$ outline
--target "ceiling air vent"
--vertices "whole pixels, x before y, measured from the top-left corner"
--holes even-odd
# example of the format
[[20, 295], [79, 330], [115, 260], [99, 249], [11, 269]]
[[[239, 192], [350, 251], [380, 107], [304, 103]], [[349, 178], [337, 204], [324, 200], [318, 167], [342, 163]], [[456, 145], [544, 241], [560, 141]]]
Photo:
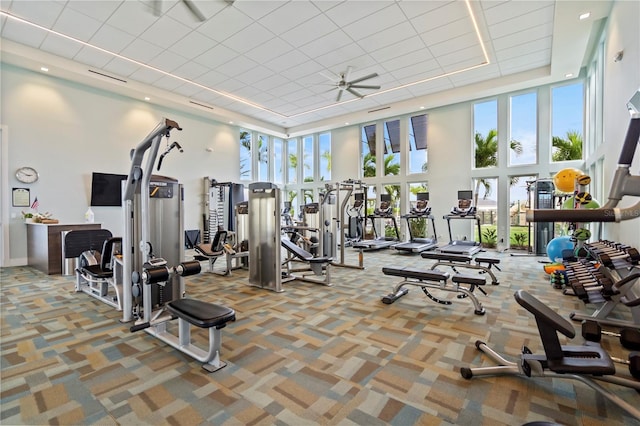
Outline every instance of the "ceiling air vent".
[[205, 108], [212, 110], [214, 109], [213, 107], [203, 104], [196, 102], [190, 100], [189, 103]]
[[368, 113], [371, 113], [381, 111], [392, 108], [390, 106], [386, 106], [384, 107], [383, 107], [376, 109], [368, 111]]
[[105, 74], [104, 73], [89, 69], [88, 71], [95, 74], [112, 79], [118, 81], [125, 83], [127, 83], [127, 81], [123, 79]]

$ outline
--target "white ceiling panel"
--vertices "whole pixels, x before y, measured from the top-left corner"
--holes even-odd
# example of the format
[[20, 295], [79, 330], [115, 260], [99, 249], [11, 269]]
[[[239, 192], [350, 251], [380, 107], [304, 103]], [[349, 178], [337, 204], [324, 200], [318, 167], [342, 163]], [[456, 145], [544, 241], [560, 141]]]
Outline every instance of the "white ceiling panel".
[[[235, 112], [285, 128], [293, 126], [313, 127], [314, 123], [345, 114], [366, 121], [370, 110], [403, 102], [422, 97], [432, 97], [452, 88], [489, 80], [498, 89], [501, 77], [530, 70], [549, 69], [549, 79], [555, 79], [552, 63], [562, 60], [566, 69], [566, 54], [560, 59], [562, 49], [580, 45], [586, 52], [597, 37], [590, 33], [599, 27], [588, 22], [575, 27], [566, 10], [580, 9], [571, 2], [556, 0], [525, 1], [517, 0], [469, 0], [470, 11], [466, 0], [393, 1], [383, 0], [308, 1], [250, 0], [195, 0], [194, 4], [206, 18], [202, 23], [187, 7], [183, 0], [72, 0], [0, 1], [3, 40], [15, 42], [8, 44], [25, 56], [33, 56], [37, 49], [73, 60], [94, 71], [146, 85], [151, 92], [178, 94], [213, 107]], [[380, 90], [363, 89], [364, 99], [356, 99], [346, 91], [340, 105], [335, 105], [339, 73], [350, 72], [345, 81], [375, 73], [379, 75], [365, 83], [382, 86]], [[106, 52], [48, 33], [46, 29], [53, 29], [68, 36], [88, 41]], [[554, 32], [565, 25], [578, 28], [561, 41]], [[482, 41], [491, 61], [490, 65], [459, 72], [463, 69], [476, 67], [485, 61]], [[45, 28], [39, 29], [14, 19], [13, 14]], [[139, 65], [146, 64], [181, 78], [175, 78]], [[446, 72], [457, 72], [452, 76], [428, 80]], [[476, 13], [477, 34], [470, 13]], [[161, 5], [159, 16], [154, 13], [154, 5]], [[120, 54], [125, 58], [113, 57], [109, 52]], [[581, 62], [584, 54], [574, 56]]]

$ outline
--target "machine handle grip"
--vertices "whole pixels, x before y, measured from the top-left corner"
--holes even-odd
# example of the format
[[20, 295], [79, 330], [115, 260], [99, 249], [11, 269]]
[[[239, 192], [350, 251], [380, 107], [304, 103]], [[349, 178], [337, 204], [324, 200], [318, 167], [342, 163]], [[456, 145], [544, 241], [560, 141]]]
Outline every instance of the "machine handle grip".
[[632, 163], [636, 147], [640, 141], [640, 118], [632, 118], [628, 128], [626, 136], [623, 144], [621, 153], [619, 159], [618, 164], [623, 165], [631, 165]]
[[616, 213], [614, 209], [585, 209], [565, 210], [543, 209], [539, 209], [535, 210], [527, 210], [526, 215], [526, 221], [531, 222], [616, 222]]
[[136, 332], [150, 327], [150, 323], [149, 322], [145, 322], [145, 323], [140, 324], [130, 327], [130, 332]]

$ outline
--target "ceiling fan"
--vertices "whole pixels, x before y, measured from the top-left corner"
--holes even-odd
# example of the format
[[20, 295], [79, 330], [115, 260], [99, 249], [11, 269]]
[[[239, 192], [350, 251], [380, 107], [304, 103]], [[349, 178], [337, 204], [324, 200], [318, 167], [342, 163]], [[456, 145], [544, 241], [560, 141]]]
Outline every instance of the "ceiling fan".
[[330, 78], [325, 75], [329, 79], [334, 82], [335, 87], [330, 90], [338, 89], [339, 90], [337, 95], [336, 102], [340, 101], [344, 91], [346, 91], [357, 97], [362, 98], [365, 96], [353, 89], [371, 89], [375, 90], [380, 89], [380, 85], [369, 85], [357, 84], [376, 77], [378, 77], [378, 73], [373, 73], [353, 80], [349, 80], [349, 76], [351, 72], [351, 67], [347, 67], [347, 71], [343, 72], [338, 75], [339, 79], [336, 83], [333, 78]]

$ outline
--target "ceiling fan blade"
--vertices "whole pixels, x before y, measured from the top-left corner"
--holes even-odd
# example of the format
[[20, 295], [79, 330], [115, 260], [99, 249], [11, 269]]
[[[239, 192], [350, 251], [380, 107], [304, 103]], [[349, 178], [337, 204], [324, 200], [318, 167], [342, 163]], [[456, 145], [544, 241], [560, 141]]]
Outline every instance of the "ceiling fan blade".
[[357, 83], [365, 80], [373, 78], [378, 76], [378, 74], [377, 73], [373, 73], [366, 76], [350, 81], [348, 82], [351, 84]]
[[381, 88], [381, 86], [377, 85], [358, 85], [350, 84], [349, 86], [350, 88], [369, 89], [376, 89], [376, 90]]
[[155, 16], [160, 16], [161, 12], [161, 1], [163, 0], [154, 0], [152, 4], [153, 12]]
[[186, 6], [199, 21], [202, 22], [206, 20], [205, 16], [200, 11], [191, 0], [182, 0], [183, 2]]
[[337, 102], [339, 102], [342, 96], [343, 90], [344, 89], [340, 89], [337, 96], [336, 101]]
[[351, 73], [352, 69], [352, 67], [350, 66], [348, 66], [347, 69], [343, 75], [344, 75], [344, 79], [345, 81], [349, 81], [349, 77]]
[[361, 98], [365, 97], [359, 93], [351, 88], [352, 87], [348, 87], [346, 90], [350, 93], [357, 97]]

